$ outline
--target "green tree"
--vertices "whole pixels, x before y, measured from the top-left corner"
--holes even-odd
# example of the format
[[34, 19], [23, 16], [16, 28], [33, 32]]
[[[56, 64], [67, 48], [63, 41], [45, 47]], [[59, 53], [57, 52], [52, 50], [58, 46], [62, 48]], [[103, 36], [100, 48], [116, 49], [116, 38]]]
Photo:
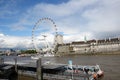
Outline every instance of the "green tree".
[[24, 54], [33, 54], [37, 53], [36, 50], [21, 50], [21, 53]]

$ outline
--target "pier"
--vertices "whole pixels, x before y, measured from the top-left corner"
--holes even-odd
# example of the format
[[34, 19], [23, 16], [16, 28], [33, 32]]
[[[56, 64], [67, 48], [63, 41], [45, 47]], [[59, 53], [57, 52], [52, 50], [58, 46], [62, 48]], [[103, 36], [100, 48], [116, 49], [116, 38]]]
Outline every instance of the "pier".
[[[78, 73], [80, 74], [76, 73], [72, 73], [60, 71], [63, 70], [60, 68], [64, 66], [59, 66], [59, 67], [51, 69], [49, 68], [50, 69], [45, 68], [41, 69], [44, 71], [42, 72], [44, 73], [38, 75], [40, 76], [42, 75], [42, 78], [44, 78], [40, 80], [69, 80], [69, 79], [74, 80], [92, 80], [92, 75], [88, 75], [84, 73]], [[37, 77], [38, 74], [37, 73], [31, 70], [32, 71], [28, 70], [30, 71], [26, 70], [28, 71], [23, 70], [25, 71], [22, 70], [19, 70], [19, 74], [21, 75], [25, 75], [30, 77], [34, 77], [32, 78], [37, 79], [36, 75]], [[39, 80], [41, 79], [38, 79]]]
[[[36, 61], [36, 66], [24, 65], [17, 64], [17, 62], [15, 58], [14, 61], [15, 59], [15, 64], [8, 64], [6, 65], [14, 66], [14, 70], [19, 74], [17, 75], [23, 76], [27, 76], [33, 78], [35, 80], [93, 80], [93, 75], [92, 73], [88, 74], [88, 72], [84, 71], [83, 68], [76, 69], [78, 70], [80, 71], [76, 71], [76, 70], [75, 68], [68, 70], [69, 69], [65, 66], [69, 66], [66, 64], [53, 64], [49, 63], [51, 64], [47, 64], [41, 65], [40, 63], [40, 59]], [[88, 67], [92, 68], [95, 66], [90, 66]], [[75, 67], [75, 65], [72, 66]], [[95, 71], [94, 73], [96, 73]]]

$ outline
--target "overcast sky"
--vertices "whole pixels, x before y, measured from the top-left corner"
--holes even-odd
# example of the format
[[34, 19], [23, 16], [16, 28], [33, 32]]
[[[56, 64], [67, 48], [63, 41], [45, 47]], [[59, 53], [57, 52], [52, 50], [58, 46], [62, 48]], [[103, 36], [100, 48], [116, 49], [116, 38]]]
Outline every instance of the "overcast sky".
[[[31, 47], [31, 39], [32, 29], [37, 21], [42, 18], [47, 17], [51, 18], [55, 23], [57, 25], [58, 31], [59, 33], [63, 35], [64, 41], [64, 42], [79, 41], [84, 40], [85, 35], [87, 39], [87, 40], [94, 39], [100, 39], [109, 38], [120, 37], [120, 0], [0, 0], [0, 46], [1, 48], [8, 47], [6, 48], [23, 47], [27, 47], [27, 48]], [[42, 31], [41, 31], [43, 26], [42, 25], [43, 23], [52, 28], [52, 26], [53, 25], [49, 25], [47, 22], [41, 21], [41, 23], [39, 24], [39, 28], [40, 32], [44, 32]], [[53, 35], [51, 34], [48, 38], [48, 40], [52, 40], [53, 39]], [[51, 33], [52, 31], [52, 29], [51, 28]]]

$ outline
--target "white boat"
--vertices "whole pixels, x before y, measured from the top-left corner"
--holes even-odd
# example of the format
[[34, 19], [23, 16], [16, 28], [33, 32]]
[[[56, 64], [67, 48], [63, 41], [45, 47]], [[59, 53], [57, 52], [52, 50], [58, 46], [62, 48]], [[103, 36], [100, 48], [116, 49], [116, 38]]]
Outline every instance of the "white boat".
[[[48, 72], [45, 72], [48, 76], [50, 73], [50, 78], [51, 76], [51, 75], [55, 77], [58, 76], [57, 78], [61, 78], [59, 77], [63, 78], [61, 79], [66, 78], [66, 79], [63, 80], [68, 80], [67, 78], [69, 78], [69, 80], [100, 80], [103, 78], [104, 74], [104, 72], [100, 69], [99, 65], [78, 65], [64, 64], [54, 63], [47, 61], [49, 62], [45, 62], [47, 63], [42, 66], [46, 68], [46, 71], [47, 71], [48, 68]], [[50, 69], [52, 71], [49, 71], [49, 67]]]
[[45, 53], [43, 57], [54, 57], [55, 55], [50, 53], [46, 53], [46, 55]]
[[47, 53], [43, 55], [41, 54], [37, 54], [33, 56], [31, 56], [31, 59], [36, 59], [36, 60], [43, 57], [54, 57], [56, 55], [49, 53]]
[[35, 59], [36, 60], [42, 57], [44, 55], [38, 54], [31, 56], [31, 59]]
[[[90, 78], [86, 80], [100, 80], [104, 75], [104, 72], [100, 69], [99, 65], [92, 66], [88, 65], [84, 66], [80, 65], [76, 66], [77, 65], [72, 65], [72, 69], [71, 67], [68, 66], [70, 65], [66, 66], [65, 74], [66, 72], [67, 74], [71, 73], [73, 78], [77, 75], [78, 76], [84, 76], [84, 77], [88, 76]], [[83, 79], [85, 80], [87, 79]]]

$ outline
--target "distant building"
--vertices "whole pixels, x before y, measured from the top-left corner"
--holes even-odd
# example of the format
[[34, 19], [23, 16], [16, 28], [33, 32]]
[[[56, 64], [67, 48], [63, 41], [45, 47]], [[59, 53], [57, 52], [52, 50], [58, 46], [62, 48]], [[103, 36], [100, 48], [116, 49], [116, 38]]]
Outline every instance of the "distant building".
[[15, 55], [20, 54], [21, 51], [19, 49], [15, 49], [5, 48], [1, 48], [0, 51], [0, 55]]
[[95, 40], [94, 39], [92, 40], [81, 41], [73, 42], [61, 45], [58, 46], [58, 50], [57, 54], [62, 54], [60, 53], [67, 54], [71, 54], [71, 52], [74, 52], [76, 54], [82, 54], [89, 53], [87, 54], [94, 53], [100, 53], [109, 52], [120, 51], [120, 38], [110, 38], [112, 39], [108, 38], [110, 39]]
[[55, 45], [59, 44], [63, 44], [63, 36], [59, 34], [57, 34], [56, 36], [55, 34], [54, 43]]

